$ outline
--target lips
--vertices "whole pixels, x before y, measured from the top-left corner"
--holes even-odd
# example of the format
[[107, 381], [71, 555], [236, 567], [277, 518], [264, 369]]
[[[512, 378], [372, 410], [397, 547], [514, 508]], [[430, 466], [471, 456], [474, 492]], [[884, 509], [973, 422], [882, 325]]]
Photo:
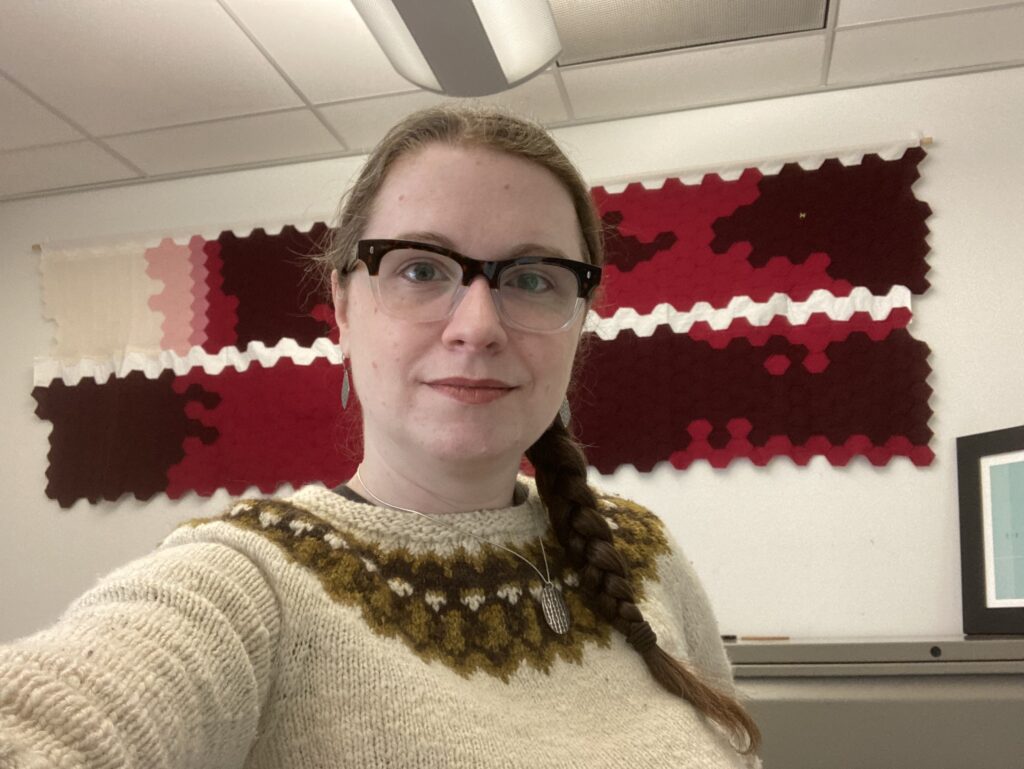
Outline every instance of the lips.
[[490, 379], [474, 379], [459, 377], [451, 377], [425, 382], [428, 386], [436, 392], [447, 397], [460, 402], [474, 404], [480, 404], [492, 402], [506, 396], [514, 390], [515, 386], [500, 380]]

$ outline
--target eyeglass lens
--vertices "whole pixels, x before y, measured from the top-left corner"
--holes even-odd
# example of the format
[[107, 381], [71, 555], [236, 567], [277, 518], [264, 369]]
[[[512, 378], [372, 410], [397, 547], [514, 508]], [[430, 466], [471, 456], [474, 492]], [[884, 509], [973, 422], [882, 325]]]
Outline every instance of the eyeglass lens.
[[[378, 298], [386, 311], [396, 317], [423, 322], [443, 319], [451, 311], [462, 283], [462, 268], [457, 262], [443, 255], [412, 249], [394, 249], [385, 254], [381, 260], [376, 282]], [[499, 312], [507, 322], [530, 330], [551, 331], [562, 328], [574, 317], [581, 302], [576, 275], [571, 270], [556, 264], [517, 264], [501, 272], [496, 300]]]

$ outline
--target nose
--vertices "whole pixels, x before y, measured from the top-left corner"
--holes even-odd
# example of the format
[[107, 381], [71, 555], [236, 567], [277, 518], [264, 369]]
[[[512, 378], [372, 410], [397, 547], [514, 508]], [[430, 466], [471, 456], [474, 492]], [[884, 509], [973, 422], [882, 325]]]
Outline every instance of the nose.
[[442, 337], [443, 342], [448, 345], [478, 349], [500, 349], [508, 342], [507, 333], [499, 315], [490, 287], [483, 276], [478, 276], [464, 290], [447, 322]]

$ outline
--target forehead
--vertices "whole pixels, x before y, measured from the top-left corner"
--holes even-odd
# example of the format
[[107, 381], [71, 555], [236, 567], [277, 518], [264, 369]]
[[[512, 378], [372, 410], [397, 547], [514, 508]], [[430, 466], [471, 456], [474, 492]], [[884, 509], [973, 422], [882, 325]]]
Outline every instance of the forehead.
[[568, 256], [578, 257], [580, 249], [580, 230], [571, 196], [554, 174], [539, 164], [514, 155], [480, 147], [456, 147], [434, 144], [400, 158], [392, 165], [376, 197], [363, 237], [398, 237], [416, 233], [437, 233], [452, 242], [457, 249], [481, 258], [492, 258], [523, 243], [534, 243], [560, 250]]

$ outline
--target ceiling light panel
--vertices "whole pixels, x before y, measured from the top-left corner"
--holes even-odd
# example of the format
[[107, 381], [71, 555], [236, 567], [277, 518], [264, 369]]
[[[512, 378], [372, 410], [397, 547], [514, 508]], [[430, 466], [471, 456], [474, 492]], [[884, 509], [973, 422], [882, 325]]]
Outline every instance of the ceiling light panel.
[[553, 61], [561, 48], [548, 2], [535, 2], [525, 3], [519, 0], [519, 12], [514, 14], [507, 13], [507, 0], [473, 0], [474, 7], [505, 76], [509, 84], [516, 84], [537, 73], [539, 63], [546, 65]]
[[825, 28], [827, 0], [700, 0], [683, 2], [679, 0], [550, 0], [562, 46], [558, 64], [563, 66], [717, 43]]
[[393, 45], [384, 46], [381, 42], [381, 47], [395, 69], [413, 83], [431, 91], [441, 91], [441, 86], [401, 15], [393, 2], [381, 2], [377, 0], [358, 0], [356, 7], [373, 36], [379, 41], [394, 41]]

